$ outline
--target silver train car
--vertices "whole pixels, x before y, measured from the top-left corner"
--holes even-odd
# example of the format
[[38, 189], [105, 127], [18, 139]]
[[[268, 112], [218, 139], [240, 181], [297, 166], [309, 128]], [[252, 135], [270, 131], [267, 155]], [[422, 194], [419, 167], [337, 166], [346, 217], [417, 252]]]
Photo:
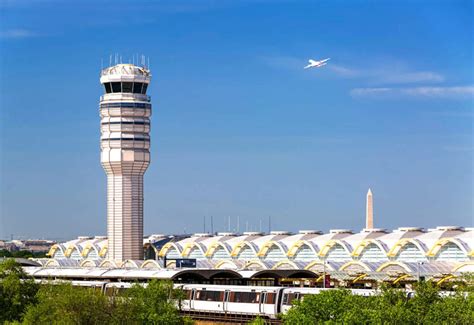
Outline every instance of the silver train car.
[[[291, 287], [238, 286], [198, 284], [174, 284], [175, 288], [183, 290], [185, 294], [185, 298], [181, 301], [176, 301], [176, 305], [182, 312], [191, 314], [196, 313], [202, 313], [220, 315], [235, 315], [258, 316], [265, 318], [276, 319], [278, 314], [287, 313], [294, 301], [302, 301], [306, 295], [318, 294], [325, 290], [336, 290], [332, 289]], [[68, 282], [75, 286], [95, 288], [95, 290], [99, 290], [108, 296], [114, 296], [132, 287], [136, 283], [123, 282], [81, 281], [69, 281], [58, 280], [54, 281], [36, 281], [38, 282], [59, 283]], [[352, 294], [366, 296], [370, 296], [378, 294], [378, 290], [364, 289], [351, 289]], [[139, 283], [139, 285], [146, 286], [146, 283]], [[407, 292], [407, 296], [410, 296], [411, 292]]]

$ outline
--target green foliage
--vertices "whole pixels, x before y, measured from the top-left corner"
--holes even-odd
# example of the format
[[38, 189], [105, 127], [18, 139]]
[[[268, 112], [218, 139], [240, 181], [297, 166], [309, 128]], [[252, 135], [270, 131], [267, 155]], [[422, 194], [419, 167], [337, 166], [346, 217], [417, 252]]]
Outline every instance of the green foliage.
[[0, 323], [17, 321], [21, 320], [27, 306], [36, 302], [36, 294], [38, 289], [38, 285], [33, 280], [28, 278], [19, 264], [18, 264], [12, 259], [5, 259], [0, 265]]
[[4, 257], [23, 258], [28, 258], [32, 257], [37, 258], [45, 258], [46, 256], [46, 252], [33, 252], [24, 250], [16, 251], [11, 252], [5, 249], [1, 249], [0, 252], [0, 257]]
[[65, 324], [191, 324], [191, 321], [180, 316], [172, 297], [178, 297], [182, 295], [182, 291], [174, 289], [172, 282], [152, 280], [146, 288], [137, 284], [123, 295], [118, 294], [113, 297], [106, 296], [98, 290], [90, 288], [74, 287], [68, 284], [43, 285], [37, 294], [38, 304], [30, 305], [24, 318], [24, 324], [54, 324], [58, 323]]
[[254, 320], [248, 323], [250, 325], [265, 325], [265, 323], [264, 319], [260, 318], [261, 317], [256, 317]]
[[55, 323], [70, 324], [101, 324], [108, 323], [109, 319], [113, 316], [107, 297], [100, 292], [90, 288], [73, 287], [71, 284], [52, 284], [48, 285], [42, 285], [37, 296], [38, 304], [30, 305], [24, 318], [24, 324], [51, 324]]
[[317, 295], [307, 295], [302, 302], [296, 302], [294, 307], [282, 318], [286, 324], [367, 324], [371, 323], [382, 324], [474, 324], [474, 296], [472, 292], [468, 293], [459, 291], [450, 296], [440, 297], [438, 288], [430, 282], [422, 282], [416, 285], [416, 294], [412, 299], [408, 299], [403, 291], [383, 287], [380, 295], [369, 297], [353, 295], [348, 290], [329, 290]]
[[142, 286], [138, 285], [133, 286], [131, 290], [126, 293], [126, 297], [131, 300], [130, 310], [140, 323], [167, 324], [183, 324], [183, 322], [188, 322], [188, 320], [183, 320], [178, 313], [177, 305], [172, 299], [180, 301], [183, 297], [182, 291], [174, 289], [172, 281], [165, 281], [151, 280], [146, 288]]

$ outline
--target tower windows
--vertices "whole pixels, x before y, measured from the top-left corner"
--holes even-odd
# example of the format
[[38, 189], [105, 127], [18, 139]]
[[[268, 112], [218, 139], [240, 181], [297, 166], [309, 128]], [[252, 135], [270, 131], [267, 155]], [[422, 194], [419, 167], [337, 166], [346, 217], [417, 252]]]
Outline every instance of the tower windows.
[[112, 92], [110, 83], [104, 83], [104, 85], [106, 93], [110, 93]]
[[109, 83], [104, 83], [105, 91], [107, 93], [127, 93], [146, 94], [147, 87], [148, 85], [147, 83], [135, 82], [113, 82]]
[[133, 93], [141, 93], [142, 89], [142, 85], [144, 84], [136, 82], [135, 82], [133, 86]]
[[123, 82], [122, 85], [122, 92], [125, 93], [132, 93], [133, 83], [131, 82]]
[[121, 91], [121, 82], [113, 82], [111, 83], [112, 85], [112, 91], [115, 93], [120, 93]]

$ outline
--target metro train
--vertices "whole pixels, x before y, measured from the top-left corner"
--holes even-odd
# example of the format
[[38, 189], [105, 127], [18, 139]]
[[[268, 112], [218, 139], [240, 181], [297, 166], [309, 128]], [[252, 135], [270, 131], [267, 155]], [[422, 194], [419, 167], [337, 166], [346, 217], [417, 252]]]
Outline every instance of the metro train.
[[[183, 290], [186, 298], [182, 300], [179, 307], [183, 312], [189, 313], [227, 314], [236, 315], [238, 314], [250, 316], [257, 316], [274, 319], [278, 314], [287, 312], [291, 307], [293, 302], [304, 299], [305, 295], [317, 294], [325, 290], [336, 290], [334, 289], [290, 287], [241, 286], [218, 285], [198, 284], [174, 284], [175, 288]], [[108, 296], [114, 296], [132, 287], [135, 283], [124, 282], [80, 281], [68, 281], [74, 286], [87, 287], [99, 290]], [[377, 295], [378, 291], [369, 289], [351, 289], [352, 294], [367, 296]], [[147, 286], [146, 282], [138, 285]]]

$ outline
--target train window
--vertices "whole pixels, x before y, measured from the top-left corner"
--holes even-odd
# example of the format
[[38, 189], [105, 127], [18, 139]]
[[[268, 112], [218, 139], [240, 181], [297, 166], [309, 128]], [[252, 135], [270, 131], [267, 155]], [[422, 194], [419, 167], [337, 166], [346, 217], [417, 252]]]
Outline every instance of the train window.
[[121, 91], [121, 83], [119, 82], [113, 82], [111, 83], [112, 87], [112, 91], [115, 93], [120, 93]]
[[258, 303], [260, 298], [260, 293], [254, 292], [236, 292], [232, 295], [231, 293], [231, 302], [242, 303]]
[[191, 290], [184, 290], [185, 295], [187, 300], [191, 300], [192, 292]]
[[299, 294], [297, 293], [285, 293], [283, 297], [282, 304], [287, 305], [291, 305], [293, 300], [298, 299]]
[[195, 300], [206, 301], [222, 301], [223, 299], [223, 295], [224, 293], [220, 291], [210, 291], [204, 290], [202, 291], [197, 291], [195, 296]]
[[106, 93], [110, 93], [112, 92], [111, 88], [111, 84], [109, 83], [104, 83], [104, 85]]
[[127, 93], [131, 93], [132, 91], [133, 83], [131, 82], [123, 82], [122, 85], [122, 92]]
[[133, 93], [141, 93], [142, 89], [142, 83], [135, 82], [133, 86]]
[[274, 304], [275, 302], [275, 293], [268, 293], [267, 291], [265, 302], [267, 304]]

